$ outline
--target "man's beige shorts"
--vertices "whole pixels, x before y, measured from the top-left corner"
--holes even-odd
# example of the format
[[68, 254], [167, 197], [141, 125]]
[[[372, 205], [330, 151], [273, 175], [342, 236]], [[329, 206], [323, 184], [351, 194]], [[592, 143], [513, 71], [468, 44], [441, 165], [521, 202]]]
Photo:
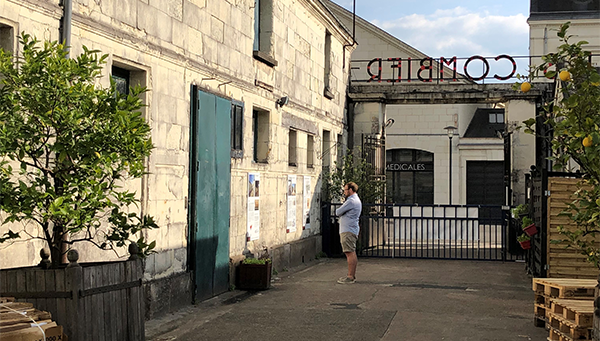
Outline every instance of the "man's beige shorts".
[[340, 239], [342, 247], [344, 253], [349, 252], [355, 252], [356, 249], [357, 235], [354, 234], [350, 232], [344, 232], [340, 234]]

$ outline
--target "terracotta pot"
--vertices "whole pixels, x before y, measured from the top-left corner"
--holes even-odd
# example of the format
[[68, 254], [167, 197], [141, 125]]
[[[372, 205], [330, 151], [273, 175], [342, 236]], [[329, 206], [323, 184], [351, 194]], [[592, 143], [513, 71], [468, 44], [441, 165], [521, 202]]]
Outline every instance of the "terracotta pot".
[[532, 236], [538, 233], [538, 230], [535, 224], [532, 224], [524, 228], [523, 227], [523, 231], [529, 236]]
[[529, 240], [525, 241], [519, 242], [521, 246], [524, 250], [527, 250], [531, 248], [531, 242], [532, 241]]

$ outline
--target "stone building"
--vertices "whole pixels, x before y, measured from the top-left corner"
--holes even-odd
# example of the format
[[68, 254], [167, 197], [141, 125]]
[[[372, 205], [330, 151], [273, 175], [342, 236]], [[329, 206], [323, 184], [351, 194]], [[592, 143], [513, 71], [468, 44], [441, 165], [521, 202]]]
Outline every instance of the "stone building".
[[[351, 35], [319, 0], [72, 0], [71, 56], [78, 54], [84, 46], [109, 54], [101, 85], [108, 86], [111, 77], [124, 86], [140, 84], [150, 89], [144, 97], [146, 117], [151, 126], [155, 148], [148, 161], [148, 175], [130, 186], [138, 190], [141, 199], [140, 212], [155, 217], [160, 229], [148, 232], [147, 239], [157, 241], [156, 252], [145, 261], [144, 286], [148, 302], [147, 317], [152, 317], [228, 290], [233, 281], [229, 270], [246, 254], [261, 255], [267, 248], [279, 269], [310, 261], [321, 249], [319, 214], [320, 179], [322, 168], [331, 165], [346, 129], [345, 105], [350, 55], [354, 48]], [[0, 3], [0, 41], [2, 47], [18, 53], [20, 47], [17, 38], [18, 32], [26, 32], [42, 40], [59, 40], [64, 9], [60, 0], [5, 0]], [[45, 245], [39, 242], [21, 242], [0, 248], [1, 268], [35, 265], [38, 261], [38, 250]], [[80, 252], [82, 262], [114, 260], [116, 255], [84, 244], [75, 246]]]

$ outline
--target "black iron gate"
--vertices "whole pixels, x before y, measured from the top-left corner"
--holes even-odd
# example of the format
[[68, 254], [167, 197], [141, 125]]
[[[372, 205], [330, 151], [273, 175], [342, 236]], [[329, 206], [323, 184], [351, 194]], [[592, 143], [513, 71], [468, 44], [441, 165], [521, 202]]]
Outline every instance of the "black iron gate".
[[[357, 246], [358, 256], [375, 257], [486, 260], [512, 261], [525, 259], [523, 251], [518, 245], [508, 243], [509, 236], [514, 234], [509, 225], [510, 211], [508, 206], [458, 205], [432, 205], [426, 206], [369, 204], [364, 206], [360, 220], [361, 230]], [[334, 210], [342, 204], [326, 203], [323, 207], [323, 249], [330, 256], [337, 256], [342, 254], [339, 242], [339, 220]]]

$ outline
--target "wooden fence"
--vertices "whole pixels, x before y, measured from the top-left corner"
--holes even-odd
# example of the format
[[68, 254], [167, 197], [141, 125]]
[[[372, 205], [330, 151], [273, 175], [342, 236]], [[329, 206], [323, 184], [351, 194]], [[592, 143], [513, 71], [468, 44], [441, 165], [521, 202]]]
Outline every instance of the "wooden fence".
[[59, 269], [43, 269], [36, 267], [0, 270], [0, 296], [16, 297], [17, 301], [31, 302], [37, 309], [50, 312], [56, 322], [64, 327], [65, 333], [70, 340], [109, 341], [133, 341], [144, 340], [144, 311], [142, 285], [143, 265], [135, 253], [128, 261], [90, 264], [78, 264], [76, 252], [69, 255], [70, 265]]
[[573, 199], [572, 196], [577, 189], [578, 178], [548, 177], [548, 192], [549, 190], [547, 216], [548, 226], [547, 241], [548, 245], [547, 262], [548, 266], [547, 273], [547, 278], [577, 278], [598, 279], [599, 271], [591, 263], [587, 262], [585, 256], [581, 254], [573, 248], [566, 248], [567, 244], [563, 243], [556, 244], [551, 242], [553, 240], [561, 240], [565, 238], [558, 233], [558, 226], [562, 226], [567, 229], [574, 230], [576, 226], [569, 217], [559, 215]]

